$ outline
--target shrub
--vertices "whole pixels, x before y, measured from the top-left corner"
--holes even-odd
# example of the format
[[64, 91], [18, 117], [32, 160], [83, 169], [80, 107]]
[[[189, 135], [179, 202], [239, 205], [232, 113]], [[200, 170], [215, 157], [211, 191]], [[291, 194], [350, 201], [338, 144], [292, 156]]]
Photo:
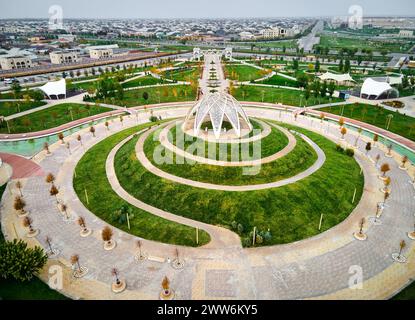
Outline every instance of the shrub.
[[339, 144], [336, 145], [336, 150], [340, 152], [344, 152], [344, 151], [343, 147]]
[[237, 229], [240, 234], [242, 234], [244, 230], [244, 228], [242, 224], [238, 224]]
[[254, 241], [258, 244], [262, 244], [263, 242], [263, 237], [262, 236], [258, 234], [257, 236], [256, 234], [256, 241]]
[[244, 238], [243, 237], [242, 242], [243, 247], [250, 247], [252, 243], [250, 238]]
[[231, 226], [233, 230], [236, 230], [238, 227], [238, 223], [236, 221], [232, 221]]
[[5, 279], [14, 279], [18, 281], [29, 281], [43, 268], [47, 261], [48, 258], [41, 247], [28, 248], [26, 243], [24, 241], [16, 239], [11, 242], [9, 241], [0, 244], [0, 276]]
[[149, 118], [150, 122], [157, 122], [158, 120], [159, 119], [155, 116], [152, 116]]
[[345, 155], [349, 155], [347, 156], [353, 157], [355, 153], [356, 152], [352, 149], [348, 148], [349, 149], [346, 149], [345, 153], [347, 154]]

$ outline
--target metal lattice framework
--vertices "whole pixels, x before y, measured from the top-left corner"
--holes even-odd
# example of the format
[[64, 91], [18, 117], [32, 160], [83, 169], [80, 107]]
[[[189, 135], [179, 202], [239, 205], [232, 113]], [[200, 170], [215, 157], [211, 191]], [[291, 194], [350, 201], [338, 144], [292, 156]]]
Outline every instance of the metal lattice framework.
[[245, 129], [252, 130], [252, 126], [249, 119], [242, 108], [241, 104], [233, 97], [230, 94], [217, 92], [208, 94], [191, 109], [185, 120], [184, 127], [191, 128], [192, 125], [195, 133], [193, 134], [198, 135], [201, 128], [202, 124], [210, 120], [211, 121], [215, 137], [219, 139], [221, 134], [223, 122], [228, 121], [232, 126], [237, 136], [241, 137], [241, 129]]

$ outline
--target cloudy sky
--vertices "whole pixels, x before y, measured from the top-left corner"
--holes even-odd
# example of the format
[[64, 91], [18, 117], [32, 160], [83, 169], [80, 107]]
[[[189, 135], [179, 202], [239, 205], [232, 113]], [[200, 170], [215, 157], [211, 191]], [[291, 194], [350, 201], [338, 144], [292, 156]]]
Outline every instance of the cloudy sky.
[[361, 5], [365, 16], [378, 15], [396, 15], [415, 16], [415, 0], [409, 0], [298, 0], [163, 0], [40, 0], [1, 0], [0, 9], [0, 18], [49, 18], [48, 9], [53, 5], [62, 6], [64, 18], [223, 18], [254, 17], [281, 17], [304, 16], [322, 16], [347, 15], [351, 5]]

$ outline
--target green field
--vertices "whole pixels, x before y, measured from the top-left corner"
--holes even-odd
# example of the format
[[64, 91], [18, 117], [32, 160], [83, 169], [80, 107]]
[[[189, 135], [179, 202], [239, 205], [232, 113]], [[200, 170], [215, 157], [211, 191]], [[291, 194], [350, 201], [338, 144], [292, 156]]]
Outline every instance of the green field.
[[388, 130], [411, 140], [415, 141], [415, 118], [391, 111], [373, 105], [361, 104], [350, 104], [344, 106], [344, 111], [342, 114], [343, 106], [336, 106], [319, 109], [321, 111], [335, 114], [365, 122], [383, 129], [387, 129], [388, 115], [392, 115], [393, 117], [390, 126]]
[[[194, 228], [169, 221], [151, 214], [135, 207], [129, 204], [118, 196], [113, 190], [107, 179], [105, 166], [107, 157], [110, 152], [120, 141], [144, 128], [152, 124], [147, 124], [137, 127], [127, 129], [109, 137], [92, 148], [85, 154], [77, 166], [76, 171], [77, 175], [74, 178], [74, 188], [78, 196], [85, 206], [97, 216], [112, 225], [129, 233], [146, 239], [165, 243], [189, 246], [197, 246], [195, 237], [196, 231]], [[130, 210], [130, 218], [131, 230], [128, 230], [127, 221], [120, 220], [120, 217], [115, 213], [124, 206]], [[122, 164], [117, 161], [116, 167], [117, 175], [121, 173], [125, 175], [131, 174], [136, 175], [136, 172], [131, 172]], [[203, 231], [199, 231], [199, 245], [207, 244], [210, 240], [209, 235]], [[85, 189], [88, 193], [89, 204], [86, 203]], [[146, 189], [147, 185], [141, 185], [140, 189]], [[118, 153], [117, 158], [123, 155]]]
[[[56, 127], [72, 121], [95, 115], [113, 110], [105, 107], [95, 106], [93, 103], [88, 106], [83, 104], [66, 103], [62, 104], [59, 104], [43, 110], [39, 111], [8, 121], [8, 123], [10, 130], [10, 134], [40, 131]], [[0, 133], [8, 133], [7, 125], [4, 121], [0, 126]]]
[[[232, 144], [215, 143], [211, 142], [209, 143], [202, 139], [193, 137], [183, 133], [182, 129], [179, 125], [172, 128], [170, 131], [169, 141], [180, 149], [185, 150], [192, 154], [196, 155], [201, 152], [205, 152], [202, 156], [210, 159], [219, 160], [220, 158], [220, 149], [226, 149], [226, 156], [227, 161], [242, 161], [242, 155], [241, 157], [242, 150], [249, 150], [250, 159], [254, 159], [263, 158], [274, 154], [284, 148], [288, 143], [288, 139], [281, 131], [274, 128], [268, 136], [262, 139], [260, 145], [262, 151], [258, 154], [254, 154], [254, 143]], [[253, 127], [253, 131], [250, 132], [249, 137], [250, 137], [254, 134], [260, 134], [262, 131], [262, 127], [256, 122], [251, 120]], [[209, 150], [216, 150], [215, 155], [209, 154]], [[181, 145], [177, 145], [177, 138], [181, 140]], [[197, 145], [197, 149], [189, 151], [191, 148]]]
[[328, 47], [334, 49], [346, 48], [351, 49], [355, 48], [360, 49], [370, 49], [374, 51], [378, 51], [386, 49], [390, 52], [408, 52], [415, 44], [415, 42], [411, 41], [392, 41], [373, 40], [369, 38], [359, 37], [346, 37], [334, 36], [322, 35], [320, 42], [320, 46], [324, 47]]
[[360, 199], [363, 188], [363, 177], [360, 173], [360, 168], [354, 159], [336, 150], [334, 143], [319, 135], [300, 128], [287, 126], [307, 135], [323, 149], [327, 158], [322, 168], [312, 175], [296, 183], [279, 188], [248, 192], [225, 192], [195, 188], [171, 182], [160, 178], [145, 170], [137, 160], [133, 151], [133, 143], [126, 145], [116, 159], [120, 165], [117, 175], [124, 188], [135, 197], [147, 203], [167, 211], [196, 220], [212, 224], [231, 227], [233, 220], [244, 228], [240, 234], [246, 247], [250, 241], [250, 232], [255, 226], [261, 231], [270, 230], [271, 236], [264, 244], [266, 245], [288, 243], [310, 237], [319, 234], [318, 229], [321, 213], [325, 212], [321, 231], [327, 230], [345, 219], [355, 207], [351, 202], [355, 188], [357, 188], [357, 199]]
[[[194, 90], [189, 86], [181, 85], [175, 85], [173, 86], [164, 86], [158, 87], [142, 88], [134, 90], [124, 92], [124, 98], [121, 100], [114, 98], [108, 98], [101, 102], [109, 103], [114, 105], [132, 107], [153, 104], [173, 102], [184, 101], [192, 101], [196, 99], [196, 94]], [[148, 98], [146, 101], [143, 96], [144, 92], [148, 92]]]
[[[287, 155], [270, 163], [262, 165], [258, 174], [254, 175], [243, 175], [244, 167], [230, 167], [207, 165], [198, 163], [194, 164], [190, 164], [181, 157], [174, 155], [174, 164], [156, 164], [153, 159], [154, 150], [160, 145], [158, 139], [153, 137], [154, 134], [145, 141], [144, 150], [148, 159], [152, 160], [153, 164], [162, 170], [177, 176], [192, 180], [222, 185], [244, 185], [268, 183], [281, 180], [295, 175], [307, 169], [318, 159], [316, 154], [309, 144], [300, 138], [297, 138], [297, 144], [293, 151]], [[280, 150], [287, 145], [288, 139], [279, 130], [275, 130], [273, 134], [262, 140], [261, 149], [263, 156], [268, 156]], [[131, 141], [130, 145], [126, 145], [125, 148], [131, 148], [127, 154], [133, 154], [135, 143]], [[139, 165], [137, 164], [134, 170], [139, 172]], [[129, 161], [126, 157], [122, 162]], [[257, 155], [253, 158], [258, 158], [262, 155]]]
[[225, 67], [225, 77], [232, 80], [243, 81], [250, 81], [259, 79], [264, 77], [267, 73], [262, 70], [255, 68], [251, 66], [241, 65], [237, 65], [227, 64]]
[[172, 70], [163, 72], [163, 77], [176, 81], [185, 81], [189, 82], [192, 80], [196, 80], [200, 78], [200, 72], [199, 68], [186, 68], [188, 69], [178, 70]]
[[147, 86], [165, 83], [167, 83], [161, 79], [159, 79], [155, 78], [150, 75], [148, 75], [143, 77], [142, 77], [129, 81], [122, 83], [122, 87], [125, 88], [132, 88], [142, 86]]
[[0, 101], [0, 116], [2, 116], [6, 117], [17, 113], [22, 112], [36, 108], [45, 105], [46, 103], [42, 101], [38, 102], [37, 101], [25, 102], [21, 101], [17, 102], [17, 101], [4, 102]]
[[295, 80], [289, 79], [278, 75], [274, 75], [273, 77], [267, 79], [260, 82], [260, 83], [265, 84], [279, 86], [298, 87], [299, 87], [299, 83]]
[[[233, 95], [237, 100], [242, 101], [268, 102], [271, 103], [280, 103], [291, 106], [309, 106], [328, 103], [330, 102], [330, 98], [328, 97], [323, 98], [319, 96], [320, 97], [315, 98], [312, 94], [306, 102], [305, 97], [305, 92], [303, 91], [286, 89], [278, 88], [244, 85], [236, 89]], [[339, 102], [344, 100], [335, 97], [331, 98], [331, 102]]]

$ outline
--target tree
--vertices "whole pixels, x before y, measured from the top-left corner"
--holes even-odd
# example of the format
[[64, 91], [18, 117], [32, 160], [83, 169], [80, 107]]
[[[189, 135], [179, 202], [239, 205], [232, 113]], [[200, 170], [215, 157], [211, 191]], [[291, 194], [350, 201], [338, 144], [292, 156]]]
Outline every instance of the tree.
[[401, 168], [405, 168], [406, 167], [406, 163], [407, 163], [409, 159], [408, 156], [404, 155], [402, 158], [401, 163]]
[[403, 239], [400, 243], [400, 249], [399, 253], [398, 258], [402, 258], [401, 257], [403, 250], [406, 246], [406, 243]]
[[316, 73], [318, 73], [320, 70], [321, 64], [320, 66], [320, 62], [317, 58], [314, 68]]
[[345, 122], [344, 120], [345, 119], [341, 117], [338, 121], [339, 126], [342, 127], [343, 127]]
[[344, 138], [344, 137], [347, 132], [347, 131], [346, 127], [342, 127], [341, 131], [342, 137], [343, 140]]
[[19, 191], [21, 197], [23, 197], [23, 194], [21, 188], [22, 190], [22, 184], [20, 180], [18, 180], [15, 185], [16, 187]]
[[91, 126], [89, 130], [90, 132], [90, 134], [91, 132], [94, 138], [95, 136], [95, 130], [94, 126]]
[[344, 66], [343, 59], [340, 59], [339, 66], [338, 65], [339, 72], [343, 72]]
[[331, 97], [332, 97], [335, 91], [336, 86], [334, 82], [332, 80], [328, 85], [328, 92], [330, 96]]
[[371, 151], [372, 147], [371, 142], [368, 142], [366, 145], [365, 149], [366, 151], [366, 155]]
[[385, 177], [387, 172], [389, 172], [391, 169], [388, 163], [385, 163], [381, 165], [380, 171], [382, 172], [382, 176]]
[[59, 193], [59, 191], [55, 185], [52, 185], [51, 189], [50, 190], [50, 194], [51, 196], [55, 196], [55, 198], [58, 204], [59, 202], [57, 196]]
[[14, 98], [16, 99], [20, 98], [20, 97], [22, 90], [22, 89], [19, 82], [16, 81], [12, 83], [11, 88], [11, 89], [13, 93]]
[[15, 197], [14, 204], [13, 206], [15, 210], [20, 212], [20, 214], [24, 214], [24, 209], [26, 205], [25, 200], [24, 202], [23, 198], [18, 196], [19, 197]]
[[81, 135], [78, 135], [77, 137], [77, 141], [79, 141], [82, 147], [82, 144], [83, 146], [82, 139]]
[[107, 226], [103, 228], [101, 236], [102, 236], [102, 240], [107, 243], [111, 242], [113, 234], [113, 232], [111, 228]]
[[351, 68], [350, 60], [348, 59], [346, 59], [343, 72], [346, 73], [350, 72]]
[[46, 177], [45, 181], [48, 183], [53, 185], [55, 181], [55, 176], [51, 173], [49, 173]]
[[61, 142], [62, 144], [66, 143], [64, 141], [64, 134], [63, 133], [59, 133], [58, 136], [58, 138]]
[[293, 62], [293, 68], [296, 72], [299, 68], [299, 63], [298, 59], [294, 59]]
[[147, 103], [148, 98], [149, 100], [149, 96], [148, 92], [145, 91], [145, 93], [144, 91], [142, 96], [146, 103]]
[[35, 275], [45, 266], [48, 258], [43, 249], [37, 246], [33, 248], [28, 248], [27, 243], [21, 240], [14, 239], [13, 241], [7, 241], [0, 244], [0, 276], [4, 279], [12, 279], [23, 282], [32, 280]]
[[81, 273], [82, 271], [79, 260], [79, 255], [75, 254], [71, 256], [70, 260], [72, 265], [76, 265], [78, 269], [78, 272]]

